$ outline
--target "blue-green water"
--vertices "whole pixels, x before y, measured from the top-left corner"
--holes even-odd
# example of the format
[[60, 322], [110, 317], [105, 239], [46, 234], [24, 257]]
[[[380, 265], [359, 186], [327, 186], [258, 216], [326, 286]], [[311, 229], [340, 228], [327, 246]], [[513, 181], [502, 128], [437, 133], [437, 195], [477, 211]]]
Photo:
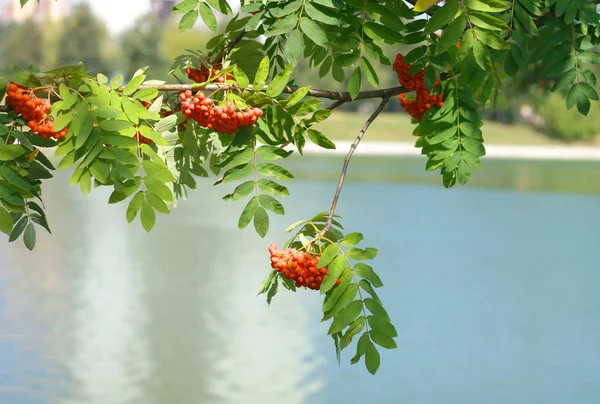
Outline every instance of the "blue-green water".
[[473, 186], [442, 189], [437, 174], [422, 172], [422, 160], [360, 157], [353, 161], [339, 208], [347, 231], [362, 231], [368, 244], [381, 249], [374, 263], [386, 285], [379, 292], [399, 332], [398, 350], [382, 351], [382, 366], [374, 378], [361, 366], [349, 366], [350, 350], [344, 353], [341, 367], [337, 367], [331, 339], [325, 336], [328, 325], [319, 322], [321, 301], [317, 293], [280, 291], [270, 308], [256, 293], [258, 284], [269, 273], [267, 245], [287, 239], [281, 229], [291, 223], [328, 208], [340, 166], [338, 162], [315, 157], [288, 164], [299, 179], [289, 184], [292, 195], [284, 200], [288, 216], [272, 220], [270, 233], [264, 241], [250, 231], [237, 231], [236, 222], [244, 203], [224, 203], [219, 198], [230, 190], [205, 184], [168, 217], [161, 216], [154, 231], [147, 235], [138, 224], [126, 225], [123, 206], [107, 206], [108, 192], [96, 190], [85, 201], [77, 189], [68, 187], [68, 173], [61, 174], [44, 192], [54, 235], [39, 235], [37, 250], [30, 254], [19, 244], [0, 243], [0, 403], [105, 403], [333, 403], [500, 404], [531, 404], [598, 403], [600, 397], [600, 163], [569, 163], [488, 161], [484, 170], [474, 174]]

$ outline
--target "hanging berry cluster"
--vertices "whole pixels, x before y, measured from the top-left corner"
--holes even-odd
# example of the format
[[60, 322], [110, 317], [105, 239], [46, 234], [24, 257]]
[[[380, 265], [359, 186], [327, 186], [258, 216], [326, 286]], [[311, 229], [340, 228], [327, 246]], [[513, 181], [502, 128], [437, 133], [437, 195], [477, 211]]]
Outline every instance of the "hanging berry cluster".
[[[200, 69], [191, 68], [191, 67], [186, 68], [186, 73], [190, 79], [197, 83], [203, 83], [208, 81], [209, 77], [215, 77], [221, 70], [221, 65], [215, 65], [209, 70], [206, 66], [202, 65]], [[226, 74], [215, 78], [217, 79], [213, 80], [218, 83], [222, 83], [231, 78], [231, 76]]]
[[[443, 103], [441, 95], [431, 95], [425, 84], [424, 77], [424, 69], [413, 75], [409, 74], [412, 64], [403, 64], [404, 55], [397, 54], [393, 67], [397, 74], [400, 84], [408, 90], [416, 92], [416, 100], [410, 100], [406, 98], [407, 94], [400, 94], [399, 99], [403, 108], [415, 119], [420, 120], [426, 111], [433, 106], [441, 107]], [[439, 85], [439, 80], [436, 80], [436, 85]]]
[[16, 113], [21, 115], [27, 122], [27, 126], [34, 132], [45, 138], [53, 138], [58, 139], [66, 136], [67, 132], [67, 128], [63, 128], [60, 132], [55, 132], [53, 128], [54, 123], [52, 118], [49, 114], [52, 106], [49, 99], [37, 98], [34, 90], [11, 82], [8, 87], [6, 101]]
[[[296, 287], [306, 287], [314, 290], [318, 290], [324, 277], [327, 273], [327, 267], [316, 269], [321, 256], [313, 256], [307, 252], [299, 252], [295, 249], [289, 248], [282, 250], [278, 250], [276, 244], [272, 244], [269, 248], [270, 258], [272, 267], [279, 272], [286, 278], [295, 281]], [[340, 280], [338, 279], [335, 284], [339, 284]]]
[[264, 112], [259, 108], [248, 108], [244, 111], [238, 110], [228, 101], [224, 106], [215, 105], [213, 100], [200, 91], [194, 95], [188, 90], [180, 93], [181, 105], [182, 111], [186, 118], [195, 120], [199, 125], [213, 130], [216, 132], [226, 134], [235, 134], [241, 126], [249, 126], [254, 124]]

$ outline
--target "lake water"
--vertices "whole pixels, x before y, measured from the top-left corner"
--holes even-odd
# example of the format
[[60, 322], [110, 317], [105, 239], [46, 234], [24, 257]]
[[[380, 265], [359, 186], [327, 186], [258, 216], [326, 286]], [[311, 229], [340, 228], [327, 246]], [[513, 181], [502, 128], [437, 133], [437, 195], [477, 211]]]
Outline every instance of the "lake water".
[[269, 403], [551, 404], [600, 403], [600, 163], [486, 161], [470, 186], [444, 190], [437, 174], [423, 172], [423, 159], [356, 157], [352, 164], [339, 208], [347, 231], [362, 231], [368, 244], [381, 249], [374, 263], [386, 285], [379, 292], [399, 332], [398, 350], [381, 350], [382, 366], [374, 378], [360, 365], [349, 366], [354, 347], [344, 352], [342, 365], [338, 368], [331, 339], [325, 335], [329, 324], [319, 323], [321, 302], [318, 293], [280, 291], [269, 309], [263, 297], [256, 297], [257, 287], [270, 270], [267, 249], [271, 242], [284, 243], [286, 235], [282, 230], [290, 223], [328, 209], [343, 158], [310, 157], [287, 164], [299, 179], [289, 184], [292, 195], [284, 200], [288, 215], [273, 219], [270, 233], [263, 241], [250, 230], [237, 231], [237, 217], [244, 203], [224, 203], [220, 199], [231, 187], [212, 187], [208, 181], [168, 217], [160, 215], [155, 230], [147, 235], [138, 223], [127, 225], [123, 206], [107, 206], [108, 191], [94, 190], [87, 200], [68, 184], [68, 173], [62, 173], [44, 190], [53, 236], [39, 234], [37, 250], [28, 253], [20, 243], [0, 242], [0, 403], [118, 404]]

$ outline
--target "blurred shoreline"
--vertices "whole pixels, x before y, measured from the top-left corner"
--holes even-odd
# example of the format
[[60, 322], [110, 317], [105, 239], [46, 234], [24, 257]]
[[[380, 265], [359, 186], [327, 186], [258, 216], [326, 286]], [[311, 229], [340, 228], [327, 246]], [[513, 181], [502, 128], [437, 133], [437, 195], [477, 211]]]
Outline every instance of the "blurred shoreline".
[[[486, 158], [511, 159], [556, 160], [577, 160], [600, 161], [600, 147], [590, 146], [564, 146], [532, 145], [504, 145], [492, 144], [486, 146]], [[420, 156], [420, 149], [414, 147], [414, 143], [404, 142], [374, 141], [362, 141], [357, 148], [354, 154], [369, 155], [396, 156]], [[352, 142], [348, 141], [339, 141], [332, 139], [336, 146], [335, 150], [325, 149], [313, 144], [306, 144], [304, 151], [305, 154], [341, 154], [345, 155], [349, 150]]]

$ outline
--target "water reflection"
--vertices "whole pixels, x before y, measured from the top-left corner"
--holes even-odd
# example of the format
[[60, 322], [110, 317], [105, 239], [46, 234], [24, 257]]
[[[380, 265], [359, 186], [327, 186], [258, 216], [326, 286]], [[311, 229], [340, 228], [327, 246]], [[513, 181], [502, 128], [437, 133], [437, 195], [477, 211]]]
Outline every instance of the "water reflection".
[[[149, 235], [126, 223], [121, 209], [106, 205], [106, 194], [98, 191], [83, 205], [76, 190], [56, 182], [46, 197], [54, 229], [53, 237], [40, 236], [38, 249], [32, 254], [25, 253], [19, 245], [2, 245], [0, 284], [2, 331], [0, 345], [1, 398], [14, 402], [26, 398], [53, 397], [60, 403], [203, 402], [274, 402], [284, 394], [290, 403], [300, 403], [322, 387], [320, 383], [307, 383], [310, 374], [323, 360], [310, 342], [314, 338], [306, 312], [319, 307], [296, 296], [283, 296], [273, 308], [266, 310], [264, 300], [255, 298], [256, 287], [265, 275], [263, 257], [252, 252], [264, 246], [250, 235], [241, 236], [235, 229], [218, 220], [204, 227], [207, 217], [189, 220], [198, 214], [193, 207], [180, 207], [169, 220], [163, 218], [156, 233]], [[46, 392], [40, 393], [40, 383]]]
[[[270, 309], [255, 290], [269, 269], [265, 267], [267, 241], [235, 228], [241, 204], [225, 204], [219, 199], [229, 189], [204, 187], [167, 217], [160, 217], [154, 232], [146, 234], [138, 224], [126, 225], [125, 206], [107, 206], [108, 191], [95, 190], [85, 203], [76, 188], [68, 188], [68, 173], [63, 173], [45, 192], [54, 235], [40, 235], [35, 253], [26, 252], [21, 245], [0, 243], [0, 403], [256, 403], [361, 402], [482, 403], [592, 403], [600, 394], [600, 322], [595, 312], [600, 300], [597, 290], [600, 285], [598, 237], [600, 199], [596, 196], [459, 188], [449, 191], [435, 185], [383, 182], [399, 174], [421, 176], [411, 159], [368, 162], [357, 159], [339, 207], [348, 231], [363, 231], [369, 243], [381, 248], [376, 264], [387, 287], [379, 292], [400, 332], [399, 350], [382, 352], [384, 361], [375, 379], [359, 367], [347, 365], [351, 353], [346, 353], [341, 368], [336, 365], [330, 338], [323, 337], [328, 326], [319, 322], [320, 297], [307, 293], [279, 293]], [[324, 161], [291, 170], [301, 178], [290, 187], [293, 197], [286, 201], [287, 217], [273, 219], [270, 240], [283, 240], [282, 227], [324, 209], [333, 185], [305, 179], [320, 176], [335, 178], [340, 166]], [[487, 170], [479, 174], [483, 183], [529, 190], [548, 186], [546, 170], [524, 164], [517, 171]], [[586, 170], [576, 164], [574, 168], [562, 167], [567, 178], [580, 171], [595, 177], [595, 164]]]

